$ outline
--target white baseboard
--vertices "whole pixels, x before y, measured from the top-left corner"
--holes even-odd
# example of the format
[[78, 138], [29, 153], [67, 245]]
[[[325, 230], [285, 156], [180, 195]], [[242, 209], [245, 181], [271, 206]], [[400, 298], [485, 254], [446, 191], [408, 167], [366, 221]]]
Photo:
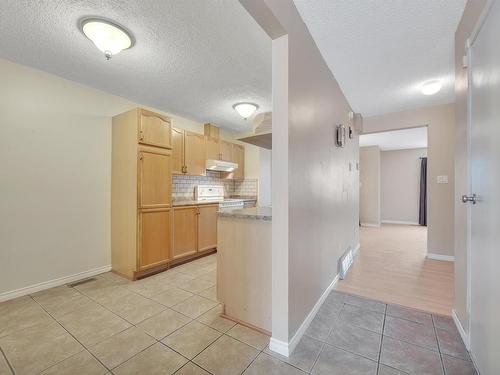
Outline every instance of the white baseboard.
[[339, 275], [337, 274], [331, 283], [326, 289], [316, 303], [301, 325], [292, 338], [289, 343], [284, 342], [273, 338], [270, 339], [270, 344], [269, 346], [270, 350], [287, 357], [291, 354], [299, 342], [320, 308], [331, 291], [339, 279]]
[[453, 256], [444, 255], [432, 253], [427, 253], [426, 257], [429, 259], [441, 261], [448, 261], [453, 262], [455, 261], [455, 257]]
[[384, 220], [382, 220], [381, 223], [384, 224], [390, 224], [407, 225], [420, 225], [418, 222], [404, 221], [385, 220]]
[[360, 243], [358, 243], [355, 247], [353, 251], [353, 256], [355, 257], [357, 254], [360, 248]]
[[364, 227], [378, 227], [376, 228], [380, 227], [380, 224], [372, 223], [365, 223], [361, 222], [361, 226]]
[[111, 266], [109, 265], [71, 275], [47, 281], [36, 284], [11, 291], [0, 293], [0, 302], [2, 302], [37, 292], [43, 290], [59, 286], [76, 281], [94, 276], [111, 270]]
[[454, 322], [467, 349], [468, 350], [470, 350], [470, 341], [469, 336], [464, 329], [454, 309], [452, 309], [452, 317]]

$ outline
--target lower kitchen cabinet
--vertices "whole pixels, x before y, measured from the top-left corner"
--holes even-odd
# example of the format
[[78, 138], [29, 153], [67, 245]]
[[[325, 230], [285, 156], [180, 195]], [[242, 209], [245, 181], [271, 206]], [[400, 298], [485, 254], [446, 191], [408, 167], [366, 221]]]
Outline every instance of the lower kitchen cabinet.
[[173, 224], [173, 259], [176, 259], [195, 254], [197, 251], [197, 230], [198, 208], [195, 206], [188, 206], [184, 207], [174, 207]]
[[199, 205], [198, 208], [198, 251], [203, 251], [215, 248], [217, 247], [217, 217], [218, 205]]
[[167, 263], [171, 260], [171, 251], [172, 243], [171, 239], [172, 217], [172, 208], [166, 209], [146, 209], [139, 211], [139, 249], [138, 253], [139, 267], [139, 271], [153, 267], [160, 266]]

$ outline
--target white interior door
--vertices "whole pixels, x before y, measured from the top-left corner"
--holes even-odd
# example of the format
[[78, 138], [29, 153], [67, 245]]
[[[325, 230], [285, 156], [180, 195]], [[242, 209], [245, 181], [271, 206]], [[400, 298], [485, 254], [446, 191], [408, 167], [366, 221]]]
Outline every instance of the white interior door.
[[500, 1], [494, 1], [482, 23], [481, 27], [471, 43], [469, 50], [469, 86], [471, 141], [471, 193], [477, 194], [477, 204], [471, 204], [471, 228], [470, 257], [471, 287], [470, 299], [471, 319], [470, 323], [471, 353], [481, 375], [489, 375], [500, 374]]

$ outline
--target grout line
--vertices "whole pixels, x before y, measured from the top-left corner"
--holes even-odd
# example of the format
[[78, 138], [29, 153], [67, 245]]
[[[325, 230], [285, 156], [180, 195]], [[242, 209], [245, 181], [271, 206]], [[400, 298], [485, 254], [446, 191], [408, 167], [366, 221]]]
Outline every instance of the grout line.
[[385, 326], [387, 314], [387, 305], [386, 305], [384, 313], [384, 318], [382, 328], [381, 336], [380, 340], [380, 344], [377, 362], [377, 374], [378, 374], [380, 366], [380, 362], [382, 349], [384, 334], [385, 330]]
[[444, 364], [440, 346], [439, 337], [438, 339], [436, 324], [435, 326], [434, 314], [431, 314], [432, 321], [433, 325], [434, 332], [437, 344], [438, 350], [439, 355], [443, 374], [446, 374], [446, 370]]
[[0, 352], [3, 356], [8, 366], [9, 367], [12, 374], [16, 374], [12, 365], [8, 359], [5, 353], [1, 347], [0, 348]]

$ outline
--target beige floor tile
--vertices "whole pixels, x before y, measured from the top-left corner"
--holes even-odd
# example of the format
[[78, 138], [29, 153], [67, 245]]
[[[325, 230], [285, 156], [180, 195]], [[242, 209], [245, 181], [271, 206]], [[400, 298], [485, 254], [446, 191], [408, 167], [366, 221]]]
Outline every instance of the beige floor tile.
[[18, 375], [37, 373], [85, 349], [56, 322], [52, 320], [52, 323], [48, 325], [32, 327], [19, 331], [17, 331], [13, 334], [0, 339], [0, 345], [10, 363]]
[[112, 369], [124, 362], [153, 344], [156, 341], [136, 327], [132, 327], [107, 339], [94, 346], [90, 347], [89, 349], [107, 368]]
[[190, 359], [194, 357], [219, 337], [221, 336], [221, 333], [207, 326], [196, 321], [191, 322], [165, 338], [162, 342], [181, 354]]
[[96, 276], [88, 280], [91, 280], [74, 286], [74, 288], [81, 292], [85, 294], [95, 290], [109, 287], [113, 286], [124, 285], [131, 283], [129, 281], [123, 278], [117, 279], [113, 279]]
[[131, 326], [128, 322], [94, 302], [92, 302], [82, 308], [71, 312], [57, 319], [63, 326], [83, 344], [87, 347], [98, 343], [126, 329]]
[[133, 357], [113, 370], [114, 375], [134, 375], [138, 374], [159, 375], [169, 375], [174, 373], [186, 363], [188, 360], [167, 347], [159, 343], [157, 343]]
[[230, 375], [241, 374], [256, 357], [259, 353], [259, 351], [228, 336], [223, 336], [197, 356], [193, 361], [200, 366], [210, 372], [217, 375]]
[[209, 288], [215, 285], [215, 283], [213, 282], [201, 279], [194, 279], [192, 280], [188, 280], [178, 284], [177, 287], [184, 290], [188, 291], [192, 293], [197, 293]]
[[79, 309], [90, 301], [88, 297], [84, 295], [75, 289], [65, 285], [60, 287], [48, 289], [48, 290], [36, 293], [32, 295], [33, 299], [41, 305], [48, 313], [57, 318], [75, 310]]
[[228, 319], [223, 318], [220, 316], [223, 311], [223, 305], [219, 305], [214, 308], [208, 311], [196, 319], [199, 321], [221, 332], [226, 332], [234, 326], [236, 325], [236, 323]]
[[0, 338], [11, 334], [17, 331], [32, 327], [41, 326], [45, 326], [52, 323], [53, 319], [32, 299], [29, 297], [23, 297], [21, 298], [1, 303], [0, 304]]
[[155, 315], [164, 310], [165, 306], [137, 294], [128, 294], [117, 300], [116, 299], [111, 302], [103, 304], [106, 307], [132, 324], [137, 324], [142, 321]]
[[179, 371], [174, 374], [176, 375], [210, 375], [209, 373], [191, 362], [188, 362], [187, 364], [182, 367]]
[[165, 291], [164, 292], [152, 297], [152, 299], [158, 302], [167, 307], [171, 307], [180, 303], [194, 295], [189, 292], [177, 288], [173, 288]]
[[127, 295], [133, 293], [128, 287], [127, 285], [115, 285], [102, 288], [90, 290], [86, 292], [86, 295], [93, 300], [101, 304], [105, 305], [106, 303], [110, 303], [115, 302]]
[[13, 375], [13, 374], [6, 360], [1, 352], [0, 353], [0, 375]]
[[41, 375], [73, 375], [77, 374], [94, 375], [104, 375], [109, 371], [87, 351], [85, 350], [72, 356], [42, 372]]
[[211, 309], [217, 305], [217, 303], [208, 299], [195, 295], [186, 300], [172, 307], [172, 309], [190, 317], [194, 319]]
[[228, 335], [253, 347], [259, 350], [264, 350], [269, 343], [269, 337], [259, 332], [239, 324], [237, 324], [227, 332]]
[[150, 335], [154, 337], [158, 340], [160, 340], [191, 321], [191, 319], [177, 312], [170, 309], [166, 309], [166, 310], [152, 317], [147, 319], [137, 326]]
[[217, 289], [215, 285], [211, 287], [202, 291], [197, 293], [198, 295], [211, 300], [214, 301], [218, 302], [217, 297]]
[[148, 278], [136, 281], [126, 286], [130, 289], [130, 290], [147, 298], [151, 298], [168, 290], [175, 287], [173, 283], [166, 279], [154, 278]]
[[271, 375], [305, 375], [306, 373], [265, 353], [260, 353], [259, 355], [251, 364], [243, 374], [246, 375], [264, 375], [262, 374]]

